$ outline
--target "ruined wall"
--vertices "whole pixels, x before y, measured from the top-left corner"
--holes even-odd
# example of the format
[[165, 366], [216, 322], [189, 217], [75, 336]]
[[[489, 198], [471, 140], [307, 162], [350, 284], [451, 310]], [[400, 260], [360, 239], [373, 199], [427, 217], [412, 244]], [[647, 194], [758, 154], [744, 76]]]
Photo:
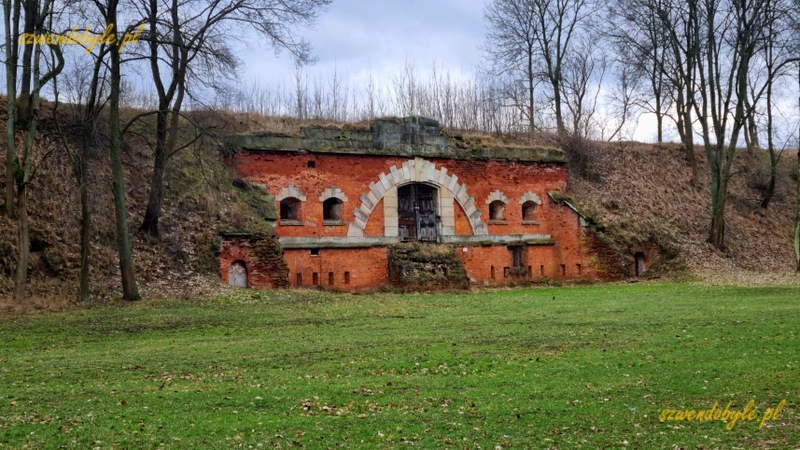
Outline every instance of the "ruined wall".
[[263, 287], [274, 288], [287, 287], [289, 283], [289, 271], [284, 258], [283, 251], [275, 234], [268, 236], [227, 236], [223, 238], [222, 247], [219, 254], [220, 264], [220, 275], [223, 282], [227, 284], [229, 280], [229, 269], [234, 262], [240, 262], [245, 265], [247, 272], [247, 287]]

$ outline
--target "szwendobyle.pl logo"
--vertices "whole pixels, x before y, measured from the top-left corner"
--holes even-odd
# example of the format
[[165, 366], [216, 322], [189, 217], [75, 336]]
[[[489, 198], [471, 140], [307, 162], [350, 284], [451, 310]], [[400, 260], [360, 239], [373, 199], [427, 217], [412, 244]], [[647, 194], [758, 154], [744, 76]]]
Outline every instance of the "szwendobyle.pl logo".
[[759, 421], [759, 429], [763, 428], [765, 422], [777, 420], [786, 404], [787, 400], [782, 400], [775, 408], [767, 408], [763, 414], [760, 414], [755, 406], [755, 401], [754, 399], [746, 404], [744, 408], [740, 410], [731, 408], [733, 402], [728, 402], [724, 409], [719, 409], [719, 402], [715, 402], [713, 406], [709, 409], [693, 410], [695, 409], [663, 409], [659, 417], [660, 422], [675, 421], [700, 422], [719, 421], [726, 422], [726, 430], [732, 430], [738, 421]]
[[122, 49], [127, 45], [137, 43], [144, 28], [144, 24], [141, 25], [132, 32], [126, 32], [119, 41], [114, 30], [115, 26], [110, 23], [101, 34], [93, 31], [87, 26], [83, 31], [79, 31], [77, 26], [72, 28], [68, 33], [23, 33], [19, 38], [19, 45], [53, 45], [57, 46], [70, 45], [78, 45], [82, 46], [87, 54], [92, 52], [97, 45], [104, 44], [108, 46], [117, 46], [117, 51], [121, 53]]

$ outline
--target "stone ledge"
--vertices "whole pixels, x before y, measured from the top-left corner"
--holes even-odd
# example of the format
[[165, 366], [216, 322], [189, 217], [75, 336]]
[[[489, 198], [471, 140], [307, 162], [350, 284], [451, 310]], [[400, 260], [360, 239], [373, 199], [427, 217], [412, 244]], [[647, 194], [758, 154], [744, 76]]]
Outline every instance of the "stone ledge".
[[437, 158], [460, 160], [499, 160], [525, 162], [554, 163], [566, 164], [566, 155], [562, 150], [551, 147], [514, 147], [504, 146], [466, 147], [453, 145], [453, 140], [442, 132], [437, 122], [430, 119], [411, 117], [407, 118], [379, 119], [372, 122], [370, 130], [358, 130], [312, 127], [304, 129], [302, 136], [294, 137], [270, 133], [237, 135], [226, 138], [227, 145], [232, 148], [250, 151], [294, 152], [305, 152], [325, 154], [343, 154]]
[[341, 220], [323, 220], [323, 226], [345, 226], [347, 223]]
[[[399, 243], [399, 237], [376, 236], [372, 237], [354, 237], [280, 237], [279, 241], [284, 249], [331, 248], [352, 248], [383, 247]], [[441, 243], [462, 246], [478, 246], [521, 244], [536, 245], [551, 245], [555, 243], [550, 234], [513, 234], [515, 235], [440, 236]]]

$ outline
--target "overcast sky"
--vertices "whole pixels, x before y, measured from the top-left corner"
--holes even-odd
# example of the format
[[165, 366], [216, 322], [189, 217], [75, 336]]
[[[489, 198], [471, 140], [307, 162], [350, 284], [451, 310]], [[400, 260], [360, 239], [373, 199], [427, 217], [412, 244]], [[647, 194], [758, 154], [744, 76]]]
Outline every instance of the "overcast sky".
[[[302, 30], [302, 34], [311, 44], [319, 61], [308, 71], [317, 74], [333, 73], [334, 68], [353, 82], [367, 79], [370, 71], [377, 80], [390, 78], [401, 71], [407, 59], [421, 71], [428, 72], [434, 63], [455, 74], [460, 72], [473, 73], [480, 61], [479, 47], [486, 33], [482, 17], [485, 0], [334, 0], [327, 10], [321, 13], [313, 30]], [[251, 47], [251, 50], [240, 54], [245, 64], [241, 78], [244, 82], [259, 80], [265, 84], [290, 81], [294, 72], [292, 59], [285, 52], [277, 57], [267, 46]]]
[[[364, 89], [371, 74], [377, 85], [388, 86], [394, 77], [401, 73], [407, 61], [413, 64], [420, 75], [427, 76], [435, 63], [438, 70], [449, 72], [451, 76], [474, 75], [482, 61], [479, 46], [483, 43], [486, 32], [483, 10], [488, 0], [334, 0], [327, 10], [321, 12], [313, 29], [300, 29], [299, 33], [311, 44], [318, 62], [306, 70], [312, 80], [319, 79], [329, 82], [335, 69], [346, 84], [357, 89]], [[266, 87], [281, 84], [291, 87], [295, 70], [292, 58], [285, 52], [276, 56], [274, 50], [266, 45], [252, 43], [242, 49], [239, 55], [243, 62], [239, 78], [244, 86], [259, 84]], [[638, 140], [653, 142], [656, 138], [655, 118], [648, 113], [628, 125], [634, 126], [633, 137]], [[664, 137], [677, 142], [678, 137], [673, 124], [667, 120]], [[796, 94], [786, 97], [793, 102], [786, 110], [794, 115]]]

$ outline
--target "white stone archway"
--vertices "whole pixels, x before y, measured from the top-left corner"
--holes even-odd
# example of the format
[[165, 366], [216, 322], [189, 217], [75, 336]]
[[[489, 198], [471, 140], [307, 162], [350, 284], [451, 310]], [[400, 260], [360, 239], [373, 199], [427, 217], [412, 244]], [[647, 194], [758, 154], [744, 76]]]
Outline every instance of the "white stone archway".
[[361, 203], [354, 211], [354, 219], [348, 230], [348, 237], [358, 237], [362, 236], [370, 215], [380, 201], [384, 200], [384, 236], [395, 237], [399, 235], [397, 211], [397, 188], [408, 183], [423, 183], [433, 185], [439, 188], [439, 207], [441, 215], [441, 236], [451, 236], [455, 234], [455, 201], [459, 204], [464, 211], [470, 223], [473, 235], [489, 235], [486, 225], [481, 218], [482, 211], [477, 209], [474, 197], [469, 195], [466, 183], [460, 183], [457, 175], [449, 174], [445, 167], [436, 168], [435, 163], [419, 158], [406, 161], [400, 167], [392, 166], [388, 172], [379, 174], [377, 181], [369, 184], [370, 190], [360, 196]]

